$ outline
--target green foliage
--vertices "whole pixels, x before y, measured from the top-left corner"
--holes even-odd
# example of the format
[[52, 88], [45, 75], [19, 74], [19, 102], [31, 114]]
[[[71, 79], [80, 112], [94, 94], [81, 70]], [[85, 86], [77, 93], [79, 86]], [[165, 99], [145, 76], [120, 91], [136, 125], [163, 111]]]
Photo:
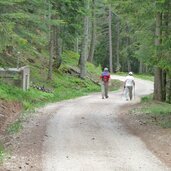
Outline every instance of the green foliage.
[[72, 66], [73, 66], [77, 67], [78, 65], [79, 58], [79, 54], [76, 53], [72, 51], [64, 51], [62, 55], [62, 60], [63, 58], [62, 62], [62, 66], [66, 67], [69, 66], [67, 67]]
[[96, 75], [100, 75], [101, 73], [101, 66], [99, 66], [95, 68], [95, 66], [91, 63], [87, 62], [87, 65], [86, 65], [88, 72], [89, 72]]
[[82, 18], [85, 13], [84, 5], [84, 1], [82, 0], [78, 1], [64, 0], [58, 0], [58, 2], [53, 1], [53, 9], [57, 11], [58, 12], [57, 15], [58, 19], [59, 19], [65, 22], [65, 24], [61, 25], [60, 28], [60, 33], [59, 35], [60, 37], [63, 41], [63, 43], [66, 48], [66, 50], [69, 50], [74, 48], [74, 45], [76, 41], [76, 39], [80, 39], [82, 35]]

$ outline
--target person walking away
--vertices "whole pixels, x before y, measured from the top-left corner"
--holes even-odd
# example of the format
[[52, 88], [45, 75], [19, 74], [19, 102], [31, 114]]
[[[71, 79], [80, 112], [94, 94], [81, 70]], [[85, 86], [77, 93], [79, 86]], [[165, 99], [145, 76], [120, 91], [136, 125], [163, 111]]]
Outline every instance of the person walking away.
[[132, 100], [133, 92], [133, 88], [135, 88], [135, 83], [133, 75], [132, 71], [131, 73], [130, 71], [128, 77], [127, 75], [124, 83], [125, 93], [126, 100], [130, 99], [131, 100]]
[[104, 99], [104, 96], [106, 98], [110, 97], [108, 95], [108, 90], [109, 84], [110, 74], [108, 70], [108, 68], [104, 68], [104, 70], [101, 75], [100, 77], [102, 82], [101, 81], [102, 95], [102, 99]]

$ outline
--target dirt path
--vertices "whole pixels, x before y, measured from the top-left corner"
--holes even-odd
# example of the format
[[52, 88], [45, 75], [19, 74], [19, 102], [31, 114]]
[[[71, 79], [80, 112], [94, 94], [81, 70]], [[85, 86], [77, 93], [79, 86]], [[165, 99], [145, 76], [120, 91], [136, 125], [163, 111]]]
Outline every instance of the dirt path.
[[[142, 141], [137, 137], [127, 132], [123, 125], [119, 122], [118, 117], [120, 107], [125, 104], [133, 104], [138, 101], [138, 97], [134, 102], [126, 102], [121, 97], [121, 92], [118, 93], [111, 93], [110, 98], [106, 100], [102, 100], [99, 94], [81, 98], [67, 102], [54, 113], [53, 117], [49, 120], [46, 134], [48, 135], [44, 143], [43, 152], [43, 170], [46, 171], [54, 170], [67, 171], [94, 171], [133, 170], [160, 170], [162, 171], [167, 169], [146, 147]], [[149, 82], [141, 82], [140, 80], [136, 80], [137, 93], [139, 96], [150, 93], [152, 90], [152, 84]], [[48, 106], [45, 110], [52, 107]]]
[[[38, 115], [32, 121], [25, 124], [25, 128], [21, 134], [16, 136], [14, 140], [21, 143], [14, 146], [15, 152], [10, 159], [4, 165], [4, 170], [17, 171], [17, 170], [28, 171], [32, 170], [37, 171], [41, 170], [46, 171], [125, 171], [135, 171], [140, 170], [145, 171], [149, 171], [153, 170], [158, 171], [164, 171], [171, 170], [163, 163], [149, 150], [141, 139], [129, 132], [119, 118], [120, 111], [126, 106], [135, 105], [139, 100], [138, 96], [146, 95], [152, 92], [153, 86], [150, 81], [143, 81], [136, 79], [136, 98], [131, 102], [126, 102], [122, 97], [122, 92], [110, 93], [108, 99], [102, 100], [100, 94], [95, 94], [80, 98], [49, 105], [37, 111]], [[119, 79], [124, 79], [121, 77], [116, 77]]]

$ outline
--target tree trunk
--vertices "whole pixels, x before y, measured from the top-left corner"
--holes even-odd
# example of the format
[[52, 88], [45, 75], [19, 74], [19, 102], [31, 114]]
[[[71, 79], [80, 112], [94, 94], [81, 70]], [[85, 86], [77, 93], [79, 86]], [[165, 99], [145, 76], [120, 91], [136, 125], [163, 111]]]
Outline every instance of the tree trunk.
[[113, 73], [113, 61], [112, 58], [113, 60], [112, 47], [112, 17], [111, 4], [109, 7], [109, 62], [110, 72]]
[[145, 73], [148, 73], [148, 67], [149, 66], [145, 65]]
[[52, 64], [50, 65], [54, 66], [51, 68], [59, 69], [60, 66], [62, 62], [62, 56], [61, 58], [62, 50], [62, 40], [59, 35], [60, 35], [60, 32], [58, 27], [54, 26], [50, 27], [52, 28], [51, 32], [52, 36], [51, 34], [51, 38], [50, 42], [51, 40], [50, 46], [51, 50], [50, 51], [52, 52], [50, 52], [52, 59], [53, 57], [53, 63], [51, 60]]
[[91, 38], [90, 49], [88, 59], [89, 62], [92, 62], [93, 60], [95, 47], [96, 37], [96, 25], [95, 10], [95, 0], [92, 0], [92, 27]]
[[171, 105], [171, 73], [169, 72], [168, 71], [167, 78], [167, 99], [168, 103], [170, 103]]
[[139, 73], [142, 74], [143, 72], [143, 64], [141, 59], [139, 62]]
[[59, 69], [60, 65], [61, 67], [62, 59], [62, 39], [60, 37], [60, 32], [59, 28], [56, 28], [56, 36], [55, 51], [55, 68]]
[[131, 71], [132, 71], [130, 59], [130, 52], [129, 48], [130, 42], [129, 31], [129, 27], [127, 22], [126, 24], [126, 31], [127, 35], [126, 40], [127, 54], [127, 68], [128, 72]]
[[162, 100], [163, 102], [166, 101], [166, 71], [164, 70], [162, 70]]
[[131, 68], [131, 64], [129, 59], [128, 57], [127, 62], [128, 72], [132, 70]]
[[[154, 100], [162, 101], [162, 69], [157, 66], [155, 67], [154, 82], [154, 97], [153, 95]], [[156, 35], [155, 39], [156, 53], [156, 58], [159, 58], [160, 53], [159, 52], [159, 48], [161, 41], [161, 28], [162, 16], [160, 12], [157, 12], [156, 17], [156, 28], [155, 37]]]
[[162, 83], [161, 85], [162, 81], [162, 72], [161, 68], [157, 67], [155, 68], [154, 83], [154, 100], [162, 101]]
[[[170, 104], [171, 102], [171, 84], [170, 77], [171, 79], [170, 72], [171, 71], [167, 71], [166, 73], [166, 70], [163, 74], [165, 79], [163, 79], [163, 100], [165, 101], [167, 100]], [[165, 3], [165, 10], [163, 16], [163, 23], [164, 27], [163, 34], [163, 40], [164, 42], [168, 40], [168, 37], [170, 33], [169, 28], [169, 24], [170, 18], [169, 20], [170, 14], [169, 15], [170, 5], [170, 0], [166, 0]], [[168, 96], [167, 94], [168, 92]]]
[[75, 41], [75, 45], [74, 49], [76, 53], [79, 53], [79, 39], [77, 37]]
[[54, 44], [53, 40], [54, 42], [53, 37], [53, 30], [51, 30], [50, 36], [51, 34], [50, 38], [49, 47], [50, 56], [49, 54], [49, 65], [48, 76], [48, 80], [51, 80], [52, 78], [53, 63], [54, 49]]
[[[52, 70], [53, 66], [53, 57], [54, 53], [53, 55], [54, 50], [54, 46], [52, 45], [54, 45], [53, 32], [53, 27], [49, 25], [49, 62], [48, 75], [47, 79], [50, 80], [52, 79], [52, 72], [53, 68]], [[48, 13], [49, 22], [51, 19], [51, 4], [49, 1], [49, 8], [48, 6], [49, 9], [48, 11], [49, 15]]]
[[[86, 68], [87, 54], [88, 38], [88, 28], [89, 26], [88, 21], [88, 17], [87, 13], [85, 17], [84, 15], [84, 31], [83, 35], [82, 46], [80, 60], [80, 76], [81, 78], [85, 78], [86, 74]], [[85, 4], [85, 8], [87, 12], [88, 10], [88, 1], [86, 0], [84, 2]]]
[[116, 26], [117, 30], [117, 40], [116, 44], [117, 42], [116, 47], [116, 56], [117, 62], [116, 60], [117, 66], [116, 71], [119, 72], [121, 67], [120, 63], [119, 54], [120, 40], [120, 22], [118, 17], [117, 24], [117, 28]]

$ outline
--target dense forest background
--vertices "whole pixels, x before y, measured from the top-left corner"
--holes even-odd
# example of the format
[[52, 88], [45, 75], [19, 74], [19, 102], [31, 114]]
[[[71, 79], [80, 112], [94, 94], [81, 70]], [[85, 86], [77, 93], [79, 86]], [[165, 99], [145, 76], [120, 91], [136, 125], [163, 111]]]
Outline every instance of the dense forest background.
[[[171, 102], [171, 13], [170, 15], [171, 4], [170, 0], [81, 0], [77, 1], [65, 0], [0, 0], [0, 67], [6, 68], [11, 67], [17, 67], [25, 65], [34, 65], [32, 72], [40, 68], [44, 69], [42, 76], [44, 81], [53, 80], [53, 77], [58, 77], [57, 74], [63, 62], [67, 63], [74, 52], [79, 55], [78, 65], [80, 69], [79, 73], [80, 77], [84, 79], [87, 75], [87, 62], [92, 63], [97, 66], [105, 67], [109, 67], [110, 72], [125, 72], [132, 71], [136, 73], [154, 74], [154, 100]], [[68, 55], [66, 56], [66, 51]]]

